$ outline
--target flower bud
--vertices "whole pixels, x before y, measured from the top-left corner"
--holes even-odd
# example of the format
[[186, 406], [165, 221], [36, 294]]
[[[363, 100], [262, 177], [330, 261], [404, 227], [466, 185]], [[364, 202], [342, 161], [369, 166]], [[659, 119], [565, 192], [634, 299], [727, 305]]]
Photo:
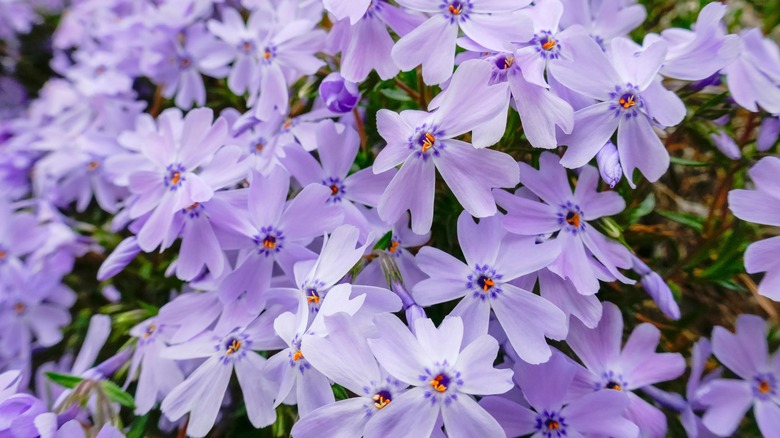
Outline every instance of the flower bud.
[[123, 270], [141, 251], [135, 236], [131, 236], [122, 241], [106, 259], [99, 269], [97, 276], [98, 281], [104, 281], [114, 276]]
[[718, 149], [729, 158], [733, 160], [737, 160], [741, 158], [741, 151], [739, 147], [736, 143], [726, 132], [722, 130], [716, 133], [710, 134], [710, 138]]
[[679, 307], [675, 300], [671, 290], [667, 283], [657, 273], [653, 271], [643, 262], [637, 256], [632, 256], [632, 269], [641, 276], [640, 280], [645, 290], [654, 301], [660, 310], [668, 317], [674, 320], [679, 320], [681, 315]]
[[760, 151], [766, 151], [772, 147], [778, 140], [780, 136], [780, 117], [772, 117], [764, 119], [761, 125], [757, 138], [757, 149]]
[[615, 145], [609, 140], [596, 155], [598, 167], [602, 179], [613, 188], [619, 183], [623, 173], [620, 163], [618, 151]]
[[356, 105], [360, 97], [357, 84], [347, 81], [338, 73], [335, 72], [328, 75], [322, 82], [319, 89], [320, 96], [328, 109], [334, 112], [341, 113], [345, 113], [351, 111]]

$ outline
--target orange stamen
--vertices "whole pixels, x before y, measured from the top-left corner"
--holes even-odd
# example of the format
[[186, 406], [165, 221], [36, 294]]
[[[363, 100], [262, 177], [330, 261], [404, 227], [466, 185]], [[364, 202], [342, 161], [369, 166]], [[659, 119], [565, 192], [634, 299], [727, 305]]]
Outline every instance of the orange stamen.
[[763, 394], [767, 394], [767, 393], [771, 392], [772, 388], [768, 381], [764, 381], [766, 380], [761, 380], [758, 386], [758, 390]]
[[381, 409], [388, 405], [388, 404], [392, 401], [379, 394], [375, 394], [377, 395], [374, 395], [373, 400], [375, 401], [374, 405], [377, 409]]
[[567, 216], [566, 221], [568, 224], [574, 226], [575, 228], [579, 228], [581, 219], [580, 220], [580, 215], [576, 213], [572, 213], [574, 214], [569, 214], [572, 216]]
[[486, 278], [484, 281], [483, 287], [483, 291], [486, 292], [495, 285], [494, 281], [490, 278]]
[[96, 161], [92, 161], [88, 163], [87, 168], [89, 171], [93, 171], [97, 169], [99, 167], [99, 163]]
[[547, 42], [542, 45], [542, 48], [545, 50], [550, 50], [554, 48], [557, 44], [557, 41], [553, 39], [549, 39]]
[[435, 137], [430, 133], [425, 133], [425, 139], [423, 140], [422, 151], [423, 152], [425, 152], [433, 146], [435, 142]]
[[171, 179], [171, 183], [174, 184], [174, 185], [179, 183], [181, 179], [181, 173], [179, 172], [174, 172], [172, 175]]
[[399, 245], [399, 242], [397, 241], [392, 241], [390, 244], [389, 248], [388, 248], [390, 252], [395, 253]]
[[238, 351], [241, 347], [241, 342], [237, 340], [234, 339], [231, 344], [228, 348], [226, 352], [227, 355], [230, 355]]
[[330, 187], [332, 196], [333, 195], [337, 195], [335, 194], [339, 193], [339, 187], [336, 185], [331, 185]]
[[461, 13], [462, 11], [462, 7], [460, 5], [456, 7], [454, 5], [450, 4], [448, 7], [449, 10], [451, 14], [456, 15], [462, 14]]
[[506, 57], [504, 61], [504, 68], [505, 70], [510, 68], [513, 64], [515, 60], [515, 58], [513, 57]]
[[293, 356], [293, 361], [296, 362], [304, 357], [301, 351], [297, 351]]
[[15, 312], [16, 314], [20, 314], [24, 312], [26, 308], [26, 305], [23, 303], [16, 303], [14, 307]]
[[633, 96], [629, 96], [628, 99], [621, 97], [622, 98], [618, 101], [624, 109], [628, 109], [629, 108], [635, 106], [636, 102], [635, 101], [635, 97]]
[[448, 388], [440, 382], [444, 379], [442, 375], [438, 375], [429, 383], [434, 389], [435, 390], [439, 392], [445, 392]]

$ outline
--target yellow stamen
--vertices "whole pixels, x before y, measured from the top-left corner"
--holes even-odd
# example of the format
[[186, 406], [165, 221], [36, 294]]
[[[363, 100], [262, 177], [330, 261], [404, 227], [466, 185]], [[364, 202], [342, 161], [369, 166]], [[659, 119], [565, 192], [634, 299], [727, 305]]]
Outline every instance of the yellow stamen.
[[605, 388], [617, 391], [622, 391], [622, 387], [621, 385], [614, 382], [611, 382], [607, 384]]
[[440, 382], [444, 379], [442, 375], [439, 375], [433, 379], [429, 384], [433, 387], [433, 389], [439, 392], [445, 392], [448, 388]]
[[194, 203], [188, 207], [186, 207], [186, 210], [190, 211], [198, 207], [200, 203], [196, 202]]
[[377, 409], [381, 409], [388, 405], [388, 404], [392, 401], [379, 394], [377, 394], [373, 396], [373, 400], [375, 401], [374, 405]]
[[541, 46], [545, 50], [550, 50], [554, 48], [557, 44], [557, 41], [551, 38]]
[[293, 356], [293, 361], [297, 362], [299, 360], [303, 358], [303, 355], [301, 351], [297, 351]]
[[425, 139], [423, 140], [422, 151], [423, 152], [425, 152], [433, 146], [435, 142], [435, 137], [430, 133], [425, 132]]
[[513, 64], [515, 60], [515, 58], [513, 57], [506, 57], [504, 61], [504, 67], [503, 67], [505, 70], [510, 68]]
[[231, 344], [228, 348], [226, 352], [227, 355], [230, 355], [238, 351], [241, 347], [241, 342], [237, 340], [234, 339]]

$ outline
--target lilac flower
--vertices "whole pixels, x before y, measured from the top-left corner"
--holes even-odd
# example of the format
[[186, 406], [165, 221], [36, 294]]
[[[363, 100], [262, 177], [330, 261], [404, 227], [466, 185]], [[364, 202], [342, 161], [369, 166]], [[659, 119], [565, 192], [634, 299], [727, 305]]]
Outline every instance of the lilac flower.
[[530, 3], [525, 0], [498, 1], [490, 0], [400, 0], [399, 4], [410, 9], [431, 14], [431, 18], [398, 41], [392, 50], [392, 58], [402, 70], [406, 71], [422, 65], [423, 79], [426, 84], [439, 84], [451, 78], [455, 55], [455, 43], [458, 36], [458, 29], [463, 30], [464, 34], [481, 46], [497, 51], [504, 50], [505, 45], [512, 42], [529, 40], [531, 24], [525, 15], [514, 13]]
[[757, 149], [762, 152], [771, 149], [777, 142], [778, 138], [780, 138], [780, 116], [776, 117], [769, 117], [764, 119], [761, 124], [757, 138]]
[[[665, 76], [679, 79], [695, 81], [707, 78], [733, 62], [739, 54], [739, 37], [725, 34], [725, 27], [721, 22], [727, 11], [726, 5], [716, 2], [712, 2], [703, 7], [700, 12], [693, 30], [689, 30], [673, 28], [664, 30], [659, 36], [668, 43], [668, 51], [660, 73]], [[657, 35], [649, 34], [645, 39], [646, 44], [655, 39]]]
[[[508, 236], [502, 225], [502, 219], [499, 215], [482, 219], [477, 225], [465, 211], [458, 220], [458, 240], [467, 261], [467, 265], [440, 250], [429, 247], [422, 248], [417, 257], [418, 266], [431, 277], [415, 285], [413, 291], [415, 300], [421, 305], [426, 306], [466, 296], [450, 314], [462, 317], [466, 332], [464, 342], [468, 343], [487, 332], [490, 313], [492, 309], [514, 348], [523, 360], [530, 363], [542, 363], [550, 357], [551, 351], [545, 341], [545, 336], [559, 340], [566, 338], [567, 326], [565, 315], [550, 302], [509, 282], [517, 277], [531, 273], [545, 267], [558, 257], [561, 251], [557, 241], [548, 242], [537, 245], [534, 239]], [[531, 259], [522, 256], [532, 252], [535, 256]]]
[[184, 375], [174, 360], [162, 357], [162, 353], [170, 339], [171, 332], [168, 326], [162, 324], [154, 317], [137, 325], [130, 330], [130, 335], [137, 339], [138, 343], [132, 357], [125, 387], [137, 376], [138, 382], [134, 396], [136, 414], [143, 415], [150, 411], [158, 401], [160, 401], [184, 380]]
[[275, 421], [275, 413], [272, 402], [274, 384], [263, 377], [262, 372], [266, 364], [265, 359], [253, 350], [280, 348], [278, 340], [269, 330], [273, 321], [282, 309], [276, 306], [265, 311], [254, 321], [244, 328], [237, 328], [225, 334], [206, 333], [186, 343], [169, 347], [161, 352], [161, 357], [179, 360], [198, 358], [207, 358], [204, 362], [181, 383], [171, 390], [162, 402], [161, 410], [170, 420], [176, 420], [189, 412], [190, 416], [187, 428], [187, 435], [197, 437], [205, 436], [213, 426], [233, 372], [235, 370], [247, 409], [247, 413], [251, 423], [258, 428], [267, 426]]
[[366, 425], [374, 419], [386, 414], [385, 408], [405, 392], [407, 385], [390, 376], [377, 361], [370, 349], [366, 337], [344, 312], [325, 317], [324, 321], [328, 333], [327, 337], [313, 336], [304, 337], [300, 351], [313, 367], [338, 384], [359, 396], [326, 405], [315, 410], [302, 417], [294, 426], [291, 433], [292, 437], [347, 436], [363, 436]]
[[289, 176], [281, 169], [276, 168], [267, 177], [254, 173], [248, 193], [247, 207], [249, 213], [239, 229], [235, 230], [239, 237], [224, 249], [237, 249], [241, 251], [234, 271], [228, 274], [221, 286], [220, 294], [223, 301], [230, 302], [238, 298], [242, 292], [248, 292], [249, 308], [256, 308], [263, 292], [270, 284], [272, 269], [277, 262], [289, 277], [293, 278], [293, 265], [304, 259], [313, 259], [317, 256], [305, 247], [315, 238], [335, 228], [343, 219], [341, 206], [327, 202], [333, 192], [320, 184], [308, 184], [292, 201], [286, 202], [290, 184]]
[[561, 27], [565, 29], [575, 25], [582, 25], [591, 37], [604, 51], [608, 51], [609, 44], [614, 38], [628, 35], [633, 30], [643, 23], [647, 15], [645, 8], [634, 0], [561, 0], [564, 6], [564, 13], [561, 19]]
[[780, 113], [780, 63], [780, 50], [775, 42], [763, 36], [760, 29], [752, 28], [741, 32], [739, 36], [740, 40], [739, 57], [733, 62], [725, 67], [723, 71], [727, 76], [727, 82], [731, 96], [737, 104], [751, 111], [756, 112], [759, 106], [773, 115]]
[[[399, 71], [391, 55], [394, 42], [388, 31], [387, 26], [391, 27], [395, 33], [402, 37], [412, 31], [424, 21], [425, 17], [416, 14], [412, 14], [383, 0], [372, 0], [363, 11], [362, 16], [355, 20], [351, 14], [349, 20], [343, 19], [335, 24], [329, 35], [334, 46], [332, 52], [341, 52], [341, 73], [347, 80], [358, 83], [364, 81], [371, 71], [375, 70], [382, 80], [386, 80], [396, 75]], [[354, 2], [339, 0], [326, 0], [324, 4], [341, 2], [352, 7], [359, 6], [359, 2]], [[342, 18], [337, 14], [337, 18]]]
[[[359, 237], [359, 230], [349, 225], [342, 225], [334, 230], [332, 234], [325, 241], [319, 256], [316, 260], [304, 260], [295, 264], [294, 269], [296, 289], [292, 289], [291, 292], [304, 298], [308, 304], [309, 312], [313, 315], [320, 311], [321, 302], [332, 288], [349, 272], [362, 257], [368, 244], [357, 246]], [[401, 308], [401, 303], [397, 296], [384, 288], [369, 286], [353, 285], [352, 289], [355, 295], [360, 294], [365, 294], [364, 309], [374, 312], [395, 312]]]
[[[565, 86], [599, 102], [576, 111], [574, 118], [575, 127], [570, 135], [564, 135], [560, 142], [569, 146], [561, 162], [565, 167], [578, 168], [590, 161], [617, 130], [617, 145], [623, 170], [629, 183], [633, 187], [633, 173], [636, 168], [650, 181], [655, 182], [669, 167], [669, 156], [663, 144], [652, 129], [653, 119], [663, 126], [672, 126], [681, 122], [685, 115], [685, 105], [675, 94], [663, 88], [657, 75], [667, 52], [666, 42], [659, 40], [643, 48], [624, 38], [616, 38], [611, 43], [611, 60], [590, 40], [577, 40], [571, 67], [556, 71], [556, 78]], [[587, 77], [580, 75], [581, 71], [588, 71]]]
[[764, 436], [772, 436], [778, 429], [780, 418], [780, 406], [778, 402], [778, 393], [780, 389], [780, 368], [778, 364], [777, 356], [770, 358], [767, 350], [766, 333], [766, 322], [760, 317], [753, 315], [739, 315], [736, 325], [736, 333], [732, 334], [725, 328], [716, 325], [713, 331], [712, 341], [713, 353], [724, 366], [735, 373], [741, 379], [716, 379], [703, 386], [697, 393], [699, 401], [708, 408], [702, 419], [704, 426], [716, 434], [722, 436], [732, 435], [745, 414], [752, 405], [759, 428]]
[[222, 21], [209, 20], [207, 24], [208, 30], [227, 44], [222, 50], [230, 55], [222, 59], [227, 62], [233, 61], [233, 65], [228, 77], [228, 88], [239, 96], [247, 91], [251, 83], [259, 73], [259, 65], [262, 54], [260, 37], [267, 27], [265, 11], [256, 10], [250, 16], [246, 25], [238, 10], [228, 7], [222, 10]]
[[301, 296], [297, 295], [298, 307], [295, 313], [289, 312], [280, 315], [274, 322], [274, 329], [287, 346], [269, 359], [264, 375], [270, 380], [278, 383], [278, 391], [275, 398], [275, 407], [284, 402], [297, 403], [299, 415], [305, 416], [318, 408], [333, 403], [335, 399], [328, 378], [310, 364], [302, 350], [302, 343], [307, 336], [325, 336], [329, 334], [328, 328], [323, 321], [325, 317], [338, 313], [346, 313], [362, 332], [370, 329], [369, 318], [373, 317], [374, 312], [365, 312], [363, 305], [366, 299], [366, 295], [358, 295], [351, 299], [352, 289], [349, 284], [342, 284], [332, 288], [323, 300], [318, 313], [312, 319], [306, 300]]
[[[751, 190], [742, 189], [730, 191], [728, 197], [729, 207], [735, 216], [743, 220], [773, 226], [780, 226], [778, 215], [780, 211], [780, 198], [777, 194], [777, 176], [780, 171], [780, 160], [776, 157], [764, 157], [747, 172], [756, 187]], [[745, 268], [748, 273], [766, 272], [759, 286], [759, 292], [764, 295], [776, 301], [780, 301], [780, 265], [777, 260], [780, 253], [780, 237], [773, 237], [751, 244], [745, 252]]]
[[694, 412], [704, 410], [705, 406], [700, 403], [699, 388], [704, 386], [712, 380], [720, 377], [722, 369], [717, 369], [704, 376], [702, 376], [712, 352], [711, 344], [706, 338], [702, 338], [694, 344], [692, 351], [691, 366], [691, 372], [686, 387], [685, 398], [676, 393], [670, 393], [659, 389], [651, 385], [646, 387], [641, 390], [651, 396], [659, 403], [680, 412], [682, 425], [690, 438], [706, 438], [716, 436], [702, 424], [702, 419]]
[[357, 208], [355, 204], [361, 204], [374, 207], [378, 204], [383, 193], [396, 173], [395, 168], [376, 175], [370, 168], [363, 169], [348, 175], [357, 155], [360, 143], [357, 132], [351, 127], [338, 125], [329, 120], [319, 123], [315, 136], [320, 163], [310, 154], [297, 145], [293, 145], [285, 149], [286, 156], [281, 162], [303, 187], [312, 184], [320, 184], [330, 189], [331, 195], [327, 202], [331, 204], [339, 205], [344, 209], [345, 222], [361, 228], [361, 237], [365, 238], [369, 229], [369, 225], [362, 211]]
[[603, 180], [613, 189], [619, 182], [622, 177], [623, 173], [620, 165], [620, 161], [618, 151], [615, 145], [609, 140], [601, 149], [596, 156], [599, 172]]
[[21, 267], [24, 258], [42, 245], [46, 235], [38, 228], [38, 222], [34, 215], [24, 212], [17, 212], [11, 208], [11, 204], [0, 200], [0, 273], [2, 277], [10, 269]]
[[250, 84], [248, 105], [254, 108], [255, 116], [261, 120], [269, 120], [275, 113], [286, 114], [289, 106], [288, 83], [302, 75], [310, 75], [315, 73], [324, 63], [313, 55], [320, 50], [324, 35], [321, 30], [311, 30], [315, 23], [308, 20], [296, 20], [291, 22], [275, 23], [275, 27], [267, 32], [258, 47], [261, 53], [260, 72]]
[[447, 317], [437, 329], [429, 318], [416, 320], [414, 337], [399, 319], [391, 315], [377, 315], [375, 322], [380, 331], [380, 338], [367, 340], [378, 362], [391, 376], [414, 387], [396, 398], [385, 408], [387, 412], [373, 417], [366, 426], [365, 435], [370, 436], [388, 435], [395, 436], [427, 436], [433, 433], [440, 414], [450, 437], [464, 437], [476, 434], [487, 436], [504, 436], [500, 424], [473, 400], [470, 395], [488, 395], [505, 393], [512, 387], [511, 370], [494, 369], [492, 364], [498, 351], [498, 343], [491, 336], [483, 335], [461, 349], [463, 334], [463, 323], [459, 317]]
[[540, 167], [538, 171], [524, 163], [520, 163], [520, 180], [525, 187], [541, 198], [541, 201], [497, 191], [496, 195], [500, 205], [508, 211], [503, 224], [509, 232], [522, 235], [533, 236], [557, 233], [556, 240], [560, 240], [561, 248], [560, 256], [550, 267], [551, 271], [571, 281], [580, 293], [589, 295], [598, 292], [599, 279], [619, 280], [628, 284], [634, 283], [618, 271], [618, 268], [628, 269], [631, 265], [630, 253], [625, 247], [610, 240], [590, 225], [588, 221], [618, 213], [625, 207], [625, 202], [616, 192], [596, 192], [599, 176], [597, 170], [591, 166], [584, 167], [580, 173], [576, 189], [572, 192], [565, 170], [558, 162], [557, 156], [546, 151], [540, 158]]
[[119, 273], [141, 252], [141, 248], [137, 245], [137, 237], [131, 236], [119, 243], [112, 253], [106, 258], [98, 270], [97, 277], [98, 281], [104, 281], [115, 276]]
[[667, 427], [665, 414], [637, 396], [633, 391], [651, 384], [677, 378], [685, 371], [685, 361], [679, 353], [655, 353], [660, 337], [660, 330], [648, 323], [639, 324], [634, 330], [621, 350], [621, 342], [623, 330], [622, 316], [618, 307], [605, 301], [601, 320], [595, 329], [588, 329], [577, 321], [572, 321], [567, 342], [586, 367], [578, 378], [583, 392], [607, 389], [626, 392], [629, 402], [627, 418], [638, 425], [642, 437], [665, 437]]
[[616, 391], [602, 390], [575, 397], [570, 395], [578, 369], [576, 365], [572, 363], [561, 353], [556, 350], [548, 362], [538, 365], [531, 365], [520, 362], [516, 364], [514, 378], [529, 404], [530, 408], [504, 397], [498, 396], [489, 396], [482, 399], [479, 404], [497, 419], [508, 436], [524, 436], [532, 433], [534, 437], [545, 438], [575, 436], [608, 436], [633, 437], [638, 435], [639, 431], [635, 425], [623, 417], [628, 405], [628, 397]]
[[378, 174], [398, 165], [403, 165], [383, 194], [378, 207], [379, 216], [387, 223], [395, 223], [407, 209], [412, 214], [412, 230], [421, 235], [430, 229], [433, 217], [433, 204], [435, 176], [434, 168], [438, 168], [443, 178], [463, 207], [474, 216], [483, 217], [494, 215], [497, 210], [490, 190], [495, 187], [512, 187], [517, 183], [518, 173], [516, 164], [510, 155], [488, 149], [478, 150], [467, 143], [453, 139], [490, 118], [497, 112], [493, 105], [487, 106], [482, 103], [502, 102], [491, 94], [503, 93], [500, 87], [491, 87], [478, 94], [470, 92], [472, 86], [485, 76], [485, 71], [491, 67], [484, 63], [474, 63], [460, 68], [453, 78], [450, 86], [437, 111], [430, 113], [415, 111], [405, 111], [399, 114], [386, 110], [380, 110], [377, 115], [377, 126], [380, 134], [388, 143], [375, 160], [373, 170]]
[[187, 28], [178, 33], [167, 29], [159, 31], [157, 45], [148, 47], [142, 58], [142, 69], [152, 79], [163, 86], [162, 95], [167, 98], [175, 97], [174, 103], [180, 108], [187, 109], [193, 105], [202, 106], [206, 103], [206, 91], [201, 73], [216, 77], [223, 77], [227, 74], [226, 59], [230, 54], [227, 44], [216, 39], [202, 23]]
[[347, 81], [338, 73], [333, 72], [324, 78], [319, 88], [320, 96], [327, 108], [336, 113], [345, 113], [351, 111], [356, 105], [360, 98], [360, 95], [357, 84]]
[[[185, 209], [210, 200], [216, 190], [241, 179], [245, 168], [236, 165], [235, 155], [229, 149], [221, 149], [227, 137], [227, 127], [224, 119], [217, 119], [212, 126], [213, 114], [209, 108], [191, 110], [184, 118], [180, 110], [174, 109], [163, 111], [158, 120], [159, 132], [141, 136], [138, 140], [142, 141], [139, 154], [113, 156], [106, 161], [106, 165], [117, 172], [126, 174], [130, 191], [136, 196], [129, 210], [130, 217], [137, 218], [151, 212], [138, 233], [138, 245], [148, 253], [167, 240], [175, 216]], [[209, 164], [208, 169], [202, 167]]]

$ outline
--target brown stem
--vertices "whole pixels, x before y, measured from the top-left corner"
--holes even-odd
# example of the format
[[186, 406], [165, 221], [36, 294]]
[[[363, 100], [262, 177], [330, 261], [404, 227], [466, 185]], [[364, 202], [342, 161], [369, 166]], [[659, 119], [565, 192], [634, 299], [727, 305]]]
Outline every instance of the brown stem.
[[396, 78], [395, 80], [395, 84], [400, 88], [406, 92], [412, 99], [419, 102], [420, 98], [419, 93], [418, 93], [407, 85], [402, 81], [400, 79]]
[[367, 135], [365, 129], [364, 123], [360, 114], [357, 106], [353, 108], [353, 113], [355, 120], [357, 129], [360, 137], [361, 148], [365, 153], [367, 145]]
[[155, 91], [151, 108], [150, 107], [149, 114], [153, 117], [157, 117], [161, 111], [163, 102], [162, 91], [162, 86], [158, 85]]

